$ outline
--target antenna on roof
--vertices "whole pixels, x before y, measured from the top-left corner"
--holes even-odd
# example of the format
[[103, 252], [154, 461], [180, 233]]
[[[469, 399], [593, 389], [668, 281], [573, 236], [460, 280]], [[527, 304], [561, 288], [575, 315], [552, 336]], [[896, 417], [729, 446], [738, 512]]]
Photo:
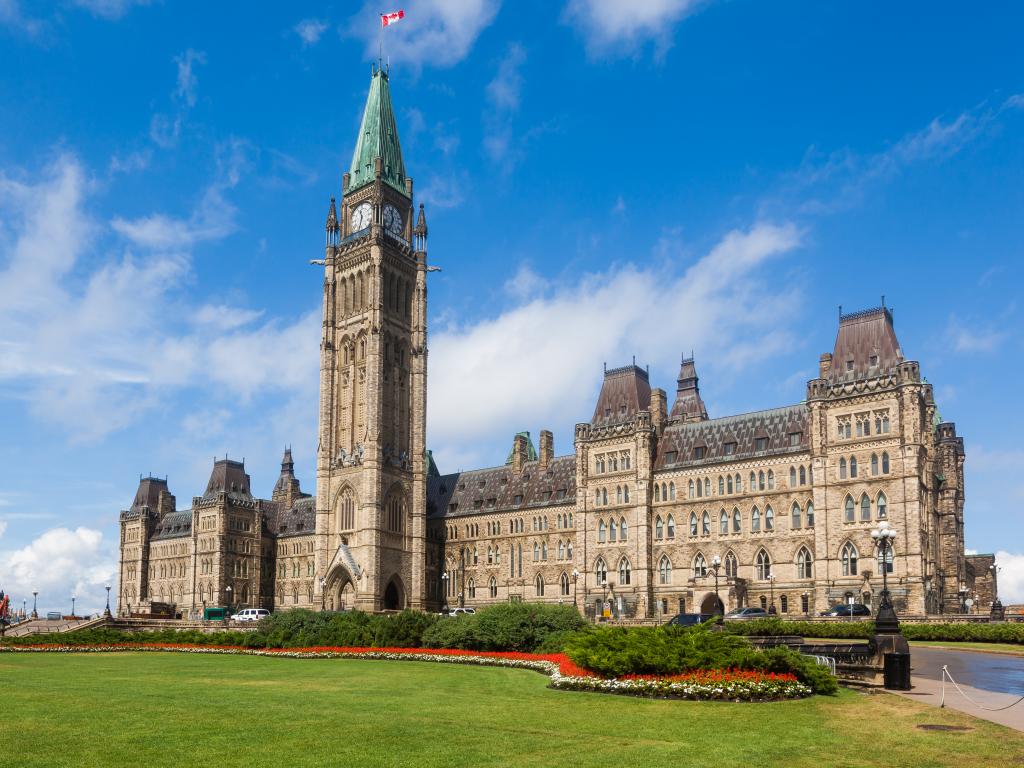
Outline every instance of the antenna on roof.
[[884, 293], [881, 297], [881, 304], [884, 310], [885, 306], [885, 296]]
[[634, 354], [632, 358], [633, 364], [634, 368], [635, 366], [635, 356]]
[[606, 360], [603, 364], [605, 374], [607, 371], [607, 365]]
[[838, 310], [839, 318], [841, 321], [842, 315], [842, 304], [838, 305]]

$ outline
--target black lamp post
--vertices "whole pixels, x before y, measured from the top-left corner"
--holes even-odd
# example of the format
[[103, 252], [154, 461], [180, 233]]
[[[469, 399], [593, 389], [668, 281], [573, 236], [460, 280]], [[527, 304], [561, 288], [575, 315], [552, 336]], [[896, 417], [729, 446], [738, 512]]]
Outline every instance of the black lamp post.
[[326, 590], [325, 592], [326, 579], [322, 576], [319, 581], [320, 586], [321, 590], [321, 611], [323, 612], [325, 610], [325, 606]]
[[228, 619], [229, 621], [232, 611], [231, 609], [232, 601], [231, 597], [232, 593], [232, 585], [227, 585], [225, 589], [227, 599]]
[[889, 528], [888, 523], [883, 521], [878, 529], [873, 529], [870, 534], [879, 550], [883, 576], [883, 587], [879, 609], [876, 619], [876, 633], [883, 634], [899, 634], [899, 622], [890, 598], [890, 594], [887, 585], [888, 564], [896, 534], [895, 530]]
[[38, 591], [34, 590], [33, 593], [33, 606], [32, 619], [38, 619], [37, 604], [37, 599]]
[[768, 613], [774, 615], [777, 613], [774, 602], [774, 583], [776, 579], [775, 574], [770, 574], [767, 576], [770, 586], [770, 603]]
[[442, 583], [443, 605], [443, 611], [447, 613], [448, 609], [448, 603], [447, 599], [448, 595], [448, 586], [449, 576], [446, 570], [441, 575]]
[[577, 582], [580, 574], [578, 570], [574, 568], [572, 572], [573, 587], [574, 605], [578, 610], [577, 591]]
[[110, 584], [105, 586], [106, 592], [106, 605], [104, 613], [104, 617], [110, 617], [111, 615], [109, 597], [110, 599], [110, 592], [111, 588]]
[[72, 610], [71, 615], [73, 619], [75, 616], [75, 606], [76, 596], [73, 595], [71, 599], [72, 599]]
[[722, 604], [719, 595], [719, 571], [721, 564], [721, 559], [717, 554], [712, 558], [711, 565], [711, 569], [714, 575], [715, 581], [716, 612], [720, 615], [724, 612]]

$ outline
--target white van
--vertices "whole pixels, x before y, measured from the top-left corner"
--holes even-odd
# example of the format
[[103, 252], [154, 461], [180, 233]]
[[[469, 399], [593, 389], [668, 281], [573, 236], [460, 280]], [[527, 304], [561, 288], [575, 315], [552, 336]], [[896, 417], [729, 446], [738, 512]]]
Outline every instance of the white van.
[[258, 621], [269, 616], [271, 611], [261, 608], [246, 608], [231, 616], [231, 621], [249, 622]]

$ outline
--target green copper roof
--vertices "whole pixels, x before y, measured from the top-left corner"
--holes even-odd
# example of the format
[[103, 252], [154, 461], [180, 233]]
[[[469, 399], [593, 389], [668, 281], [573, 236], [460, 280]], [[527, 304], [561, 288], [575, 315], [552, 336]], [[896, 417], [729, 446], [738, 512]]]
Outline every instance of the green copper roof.
[[348, 186], [345, 193], [358, 189], [374, 179], [376, 157], [382, 157], [382, 181], [405, 194], [405, 172], [391, 99], [387, 72], [377, 69], [373, 74], [358, 137], [353, 155]]
[[[527, 444], [526, 451], [527, 449], [526, 461], [536, 461], [538, 457], [536, 450], [534, 446], [529, 431], [517, 432], [516, 437], [522, 436], [526, 438]], [[513, 447], [509, 454], [505, 463], [507, 465], [512, 465], [515, 447], [513, 442]]]

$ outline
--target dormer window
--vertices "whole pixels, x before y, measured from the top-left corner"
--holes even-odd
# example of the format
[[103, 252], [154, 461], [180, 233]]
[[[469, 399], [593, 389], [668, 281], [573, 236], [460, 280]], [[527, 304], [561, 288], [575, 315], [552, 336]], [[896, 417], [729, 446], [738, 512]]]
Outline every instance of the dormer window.
[[606, 407], [605, 412], [605, 417], [610, 417], [611, 413], [611, 409], [610, 407]]
[[724, 444], [724, 454], [728, 456], [734, 455], [736, 450], [736, 442], [728, 442]]
[[851, 372], [853, 371], [854, 367], [854, 360], [850, 359], [846, 361], [846, 371]]
[[878, 363], [878, 356], [876, 355], [871, 355], [869, 359], [869, 363], [871, 367], [877, 367]]
[[668, 451], [665, 455], [665, 464], [672, 464], [676, 462], [677, 458], [677, 451]]
[[620, 405], [620, 411], [619, 411], [621, 415], [625, 415], [627, 411], [627, 407], [625, 403], [624, 403]]
[[755, 451], [762, 451], [767, 450], [768, 444], [768, 437], [756, 437], [755, 440]]
[[465, 490], [465, 483], [460, 483], [458, 487], [458, 490], [463, 491]]
[[798, 432], [793, 432], [789, 434], [789, 445], [792, 447], [797, 447], [799, 446], [802, 433]]
[[694, 459], [700, 460], [704, 458], [705, 452], [705, 446], [697, 446], [693, 448], [694, 455]]

